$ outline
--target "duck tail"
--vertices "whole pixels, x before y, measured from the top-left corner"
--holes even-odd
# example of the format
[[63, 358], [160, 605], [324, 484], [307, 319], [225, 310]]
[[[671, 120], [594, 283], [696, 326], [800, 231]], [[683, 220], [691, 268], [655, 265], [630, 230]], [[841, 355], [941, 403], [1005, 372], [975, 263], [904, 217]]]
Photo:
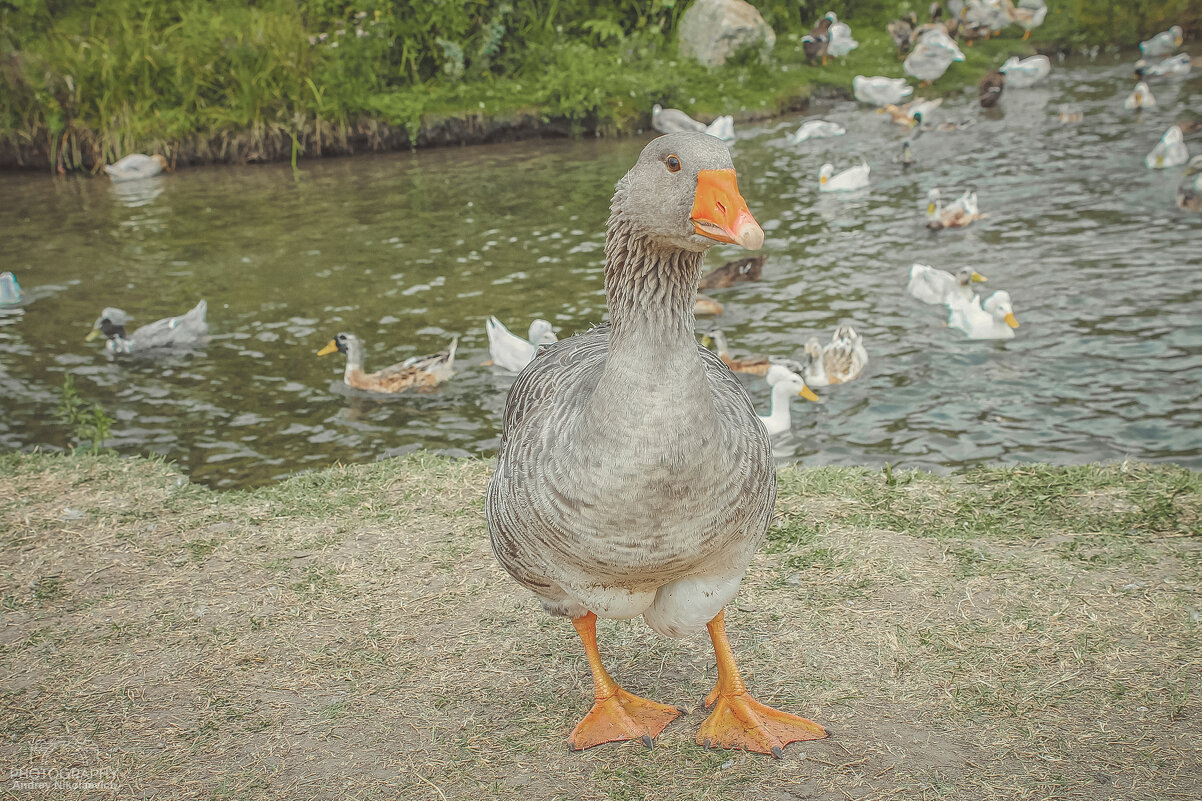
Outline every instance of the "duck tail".
[[449, 368], [453, 367], [455, 359], [458, 340], [458, 336], [456, 335], [451, 342], [448, 349], [448, 355], [446, 365]]

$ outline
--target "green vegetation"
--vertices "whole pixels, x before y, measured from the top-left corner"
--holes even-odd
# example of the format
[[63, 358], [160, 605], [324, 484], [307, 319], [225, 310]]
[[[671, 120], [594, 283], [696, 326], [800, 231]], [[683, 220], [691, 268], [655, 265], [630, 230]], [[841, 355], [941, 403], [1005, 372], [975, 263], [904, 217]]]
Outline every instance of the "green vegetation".
[[[918, 0], [851, 0], [755, 3], [779, 37], [770, 63], [741, 62], [711, 71], [677, 56], [674, 32], [687, 0], [513, 0], [509, 2], [384, 0], [358, 2], [265, 0], [261, 3], [118, 0], [69, 3], [58, 0], [0, 0], [0, 164], [53, 164], [68, 169], [91, 168], [137, 150], [167, 152], [185, 161], [282, 159], [423, 141], [423, 125], [450, 116], [477, 125], [488, 120], [555, 121], [577, 132], [629, 130], [644, 123], [652, 102], [681, 107], [702, 115], [733, 112], [772, 113], [800, 104], [813, 86], [834, 85], [846, 92], [855, 72], [901, 74], [883, 27], [888, 19], [912, 8], [925, 17], [926, 5]], [[1188, 27], [1202, 19], [1202, 0], [1070, 0], [1054, 7], [1037, 39], [1047, 42], [1131, 44], [1174, 21]], [[843, 64], [821, 70], [804, 66], [799, 39], [827, 8], [849, 19], [861, 45]], [[1021, 52], [1015, 27], [1000, 41], [980, 42], [941, 84], [960, 88], [1010, 52]]]
[[92, 455], [100, 453], [115, 421], [107, 415], [99, 403], [87, 405], [75, 387], [73, 374], [66, 374], [61, 391], [60, 401], [56, 411], [56, 416], [60, 423], [68, 430], [70, 439], [76, 444], [70, 446], [74, 452], [84, 448], [83, 443], [91, 443], [89, 448]]
[[[194, 485], [163, 460], [100, 455], [0, 454], [0, 601], [7, 635], [0, 644], [0, 761], [17, 766], [71, 764], [66, 749], [89, 749], [85, 768], [113, 770], [124, 796], [253, 799], [765, 799], [1173, 799], [1202, 797], [1202, 774], [1192, 769], [1202, 725], [1202, 594], [1202, 475], [1172, 466], [986, 467], [952, 477], [903, 470], [781, 469], [776, 522], [727, 611], [728, 632], [749, 686], [762, 700], [828, 725], [831, 739], [788, 746], [783, 760], [700, 748], [693, 740], [717, 671], [705, 636], [669, 641], [639, 621], [601, 621], [598, 637], [607, 667], [630, 691], [689, 710], [647, 749], [635, 742], [570, 753], [563, 743], [592, 698], [588, 667], [569, 622], [551, 617], [497, 565], [484, 528], [483, 498], [492, 463], [421, 455], [299, 475], [270, 487], [219, 493]], [[95, 790], [64, 786], [54, 798], [93, 799]]]

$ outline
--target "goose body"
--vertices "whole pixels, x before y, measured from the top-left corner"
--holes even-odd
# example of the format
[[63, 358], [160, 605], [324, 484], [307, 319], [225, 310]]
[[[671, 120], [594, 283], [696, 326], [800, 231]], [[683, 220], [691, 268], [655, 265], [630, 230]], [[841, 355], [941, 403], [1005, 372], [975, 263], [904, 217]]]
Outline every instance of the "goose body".
[[789, 135], [788, 140], [790, 144], [799, 144], [811, 139], [836, 137], [844, 135], [847, 131], [844, 127], [836, 123], [824, 120], [809, 120], [802, 124], [794, 133]]
[[684, 112], [673, 108], [665, 109], [658, 104], [654, 104], [652, 111], [652, 127], [661, 133], [692, 132], [705, 132], [708, 126], [695, 120]]
[[347, 356], [343, 382], [353, 389], [381, 394], [396, 394], [412, 389], [429, 390], [454, 375], [454, 363], [457, 346], [457, 337], [453, 339], [447, 349], [436, 354], [411, 358], [373, 373], [365, 373], [363, 367], [364, 350], [362, 341], [351, 333], [338, 333], [334, 339], [317, 353], [320, 357], [338, 351]]
[[534, 358], [540, 345], [553, 344], [557, 339], [548, 320], [536, 319], [531, 323], [528, 332], [528, 338], [524, 339], [512, 333], [493, 315], [486, 319], [486, 332], [489, 342], [489, 351], [492, 362], [503, 369], [513, 372], [519, 372]]
[[873, 76], [869, 77], [858, 75], [853, 78], [853, 94], [858, 101], [870, 103], [879, 106], [884, 106], [890, 104], [899, 104], [913, 93], [913, 88], [909, 86], [904, 78], [890, 78], [882, 76]]
[[766, 373], [766, 381], [772, 389], [770, 412], [768, 416], [760, 416], [759, 418], [769, 436], [775, 436], [791, 429], [791, 410], [790, 405], [792, 398], [800, 396], [810, 401], [817, 401], [818, 397], [807, 387], [804, 379], [796, 373], [780, 365], [774, 365]]
[[948, 306], [950, 311], [948, 326], [959, 329], [971, 340], [1013, 339], [1015, 335], [1013, 330], [1020, 327], [1012, 308], [1009, 294], [1004, 290], [993, 293], [982, 302], [979, 296], [975, 296], [969, 301], [961, 304]]
[[180, 316], [161, 319], [138, 328], [130, 335], [124, 330], [129, 316], [120, 309], [109, 307], [104, 309], [86, 338], [88, 342], [102, 335], [106, 338], [105, 348], [110, 352], [124, 354], [171, 349], [195, 348], [207, 342], [208, 327], [206, 319], [207, 303], [202, 299], [195, 307]]
[[1192, 158], [1188, 164], [1176, 194], [1176, 205], [1183, 210], [1202, 212], [1202, 154]]
[[1048, 76], [1051, 69], [1050, 59], [1046, 56], [1037, 55], [1020, 60], [1016, 57], [1009, 58], [998, 70], [1005, 75], [1007, 87], [1015, 88], [1027, 88], [1034, 85]]
[[1143, 55], [1147, 57], [1157, 57], [1170, 55], [1183, 44], [1183, 31], [1181, 27], [1174, 25], [1168, 30], [1158, 34], [1140, 43], [1139, 47]]
[[975, 282], [983, 282], [988, 280], [976, 271], [966, 268], [955, 274], [920, 263], [916, 263], [911, 266], [907, 293], [925, 303], [934, 305], [946, 304], [955, 300], [967, 303], [974, 295], [970, 285]]
[[1188, 151], [1183, 140], [1183, 135], [1180, 127], [1173, 125], [1167, 129], [1160, 140], [1146, 156], [1145, 163], [1148, 169], [1160, 169], [1179, 166], [1185, 164], [1189, 159]]
[[115, 182], [120, 182], [147, 178], [155, 176], [167, 169], [167, 161], [160, 153], [152, 156], [141, 154], [130, 154], [110, 165], [104, 165], [104, 172]]
[[22, 299], [22, 291], [19, 282], [13, 273], [9, 271], [0, 272], [0, 305], [11, 305], [19, 303]]
[[1146, 82], [1140, 81], [1136, 85], [1132, 91], [1124, 101], [1123, 106], [1127, 110], [1136, 110], [1155, 107], [1157, 103]]
[[[712, 136], [681, 133], [653, 139], [615, 189], [607, 231], [605, 276], [610, 322], [547, 347], [517, 378], [507, 399], [496, 466], [486, 494], [486, 516], [494, 554], [511, 576], [537, 596], [548, 613], [570, 617], [590, 660], [595, 703], [568, 740], [575, 750], [615, 740], [642, 739], [648, 743], [680, 710], [626, 693], [604, 669], [596, 637], [596, 617], [624, 619], [640, 616], [664, 636], [680, 637], [708, 629], [718, 657], [719, 677], [713, 711], [696, 736], [699, 743], [779, 754], [787, 742], [826, 736], [821, 726], [750, 701], [726, 641], [722, 608], [737, 592], [741, 578], [771, 519], [776, 488], [769, 438], [742, 386], [717, 356], [697, 345], [691, 312], [705, 252], [716, 240], [758, 249], [764, 237], [738, 190], [728, 149]], [[770, 733], [759, 720], [774, 723]]]
[[854, 191], [867, 187], [869, 183], [870, 166], [865, 162], [835, 173], [833, 165], [829, 163], [823, 165], [820, 171], [819, 180], [819, 192]]
[[845, 383], [859, 376], [868, 363], [868, 356], [861, 337], [849, 324], [837, 326], [830, 342], [823, 346], [817, 337], [810, 338], [805, 345], [807, 359], [804, 370], [804, 377], [807, 384], [813, 387], [821, 387]]
[[761, 255], [750, 257], [729, 262], [702, 277], [698, 288], [705, 289], [725, 288], [737, 283], [742, 282], [757, 281], [761, 276], [766, 257]]

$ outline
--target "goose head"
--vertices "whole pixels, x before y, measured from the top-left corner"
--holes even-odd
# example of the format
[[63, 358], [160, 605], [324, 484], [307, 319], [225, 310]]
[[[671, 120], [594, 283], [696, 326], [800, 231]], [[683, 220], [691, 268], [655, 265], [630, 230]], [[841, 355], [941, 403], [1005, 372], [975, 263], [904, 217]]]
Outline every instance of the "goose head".
[[91, 341], [102, 335], [111, 340], [126, 337], [125, 326], [128, 320], [127, 314], [122, 310], [111, 307], [105, 307], [84, 341]]
[[752, 215], [738, 189], [736, 176], [729, 150], [721, 140], [704, 133], [684, 132], [660, 136], [645, 147], [634, 167], [619, 181], [611, 208], [611, 221], [624, 221], [637, 233], [662, 245], [685, 251], [704, 252], [716, 242], [737, 244], [754, 251], [763, 245], [764, 232]]
[[994, 293], [988, 297], [982, 306], [983, 310], [989, 314], [996, 320], [1000, 322], [1004, 321], [1010, 328], [1018, 328], [1019, 324], [1013, 312], [1010, 296], [1007, 291], [1002, 290]]
[[778, 387], [790, 395], [798, 395], [810, 401], [819, 401], [818, 396], [807, 387], [802, 377], [796, 373], [781, 365], [771, 365], [766, 376], [766, 381], [773, 389], [775, 395]]
[[356, 363], [361, 362], [363, 354], [363, 343], [359, 338], [352, 334], [339, 332], [327, 345], [317, 352], [317, 355], [322, 356], [330, 354], [336, 351], [347, 355], [349, 362]]

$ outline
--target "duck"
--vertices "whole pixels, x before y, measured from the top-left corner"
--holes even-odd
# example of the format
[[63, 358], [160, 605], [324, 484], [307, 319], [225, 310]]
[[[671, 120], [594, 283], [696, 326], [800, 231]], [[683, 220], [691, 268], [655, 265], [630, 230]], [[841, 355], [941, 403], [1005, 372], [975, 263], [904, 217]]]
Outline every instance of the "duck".
[[1049, 57], [1042, 55], [1036, 55], [1021, 60], [1016, 57], [1009, 58], [999, 69], [1005, 76], [1008, 86], [1012, 88], [1027, 88], [1034, 85], [1048, 76], [1051, 69], [1051, 63]]
[[897, 158], [896, 161], [902, 165], [903, 169], [913, 166], [917, 161], [913, 153], [911, 145], [911, 141], [907, 139], [902, 144], [901, 152]]
[[810, 139], [829, 138], [845, 135], [847, 131], [843, 126], [833, 122], [819, 119], [806, 121], [792, 134], [787, 137], [787, 141], [791, 144], [799, 144]]
[[804, 369], [804, 377], [807, 384], [813, 387], [822, 387], [849, 382], [860, 375], [868, 363], [868, 356], [861, 337], [850, 325], [842, 324], [836, 328], [829, 343], [824, 346], [817, 337], [811, 337], [804, 346], [807, 359]]
[[1082, 122], [1084, 118], [1084, 113], [1080, 111], [1075, 111], [1066, 106], [1061, 105], [1058, 114], [1058, 122], [1061, 124], [1076, 124]]
[[696, 132], [705, 132], [708, 126], [695, 120], [683, 111], [673, 108], [664, 109], [660, 104], [653, 104], [651, 123], [655, 130], [665, 134], [670, 133], [689, 131]]
[[1020, 6], [1016, 8], [1011, 0], [1004, 0], [1003, 7], [1009, 19], [1024, 29], [1022, 40], [1028, 40], [1032, 30], [1040, 26], [1044, 21], [1048, 12], [1048, 7], [1040, 0], [1035, 7]]
[[922, 31], [917, 40], [917, 44], [926, 46], [934, 50], [942, 52], [949, 56], [956, 61], [963, 61], [965, 57], [961, 50], [942, 25], [932, 25], [929, 29]]
[[819, 401], [818, 396], [807, 386], [805, 381], [801, 376], [785, 367], [774, 364], [765, 375], [766, 383], [772, 388], [770, 412], [768, 416], [759, 416], [759, 419], [770, 437], [781, 434], [791, 429], [791, 415], [790, 402], [793, 397], [800, 396], [812, 402]]
[[1175, 123], [1181, 130], [1184, 135], [1188, 136], [1202, 132], [1202, 122], [1192, 119], [1187, 118], [1179, 120]]
[[994, 108], [1000, 100], [1005, 87], [1006, 77], [1002, 71], [996, 69], [988, 71], [978, 85], [978, 97], [979, 105], [983, 108]]
[[868, 186], [870, 169], [866, 162], [862, 161], [859, 165], [852, 166], [836, 174], [833, 165], [828, 162], [821, 167], [819, 178], [819, 192], [850, 191], [858, 190]]
[[1183, 176], [1183, 180], [1178, 188], [1176, 196], [1176, 205], [1181, 209], [1196, 212], [1202, 212], [1202, 155], [1192, 157], [1187, 165]]
[[693, 312], [694, 316], [715, 316], [723, 314], [724, 310], [723, 306], [717, 300], [702, 294], [697, 294], [694, 301], [694, 307]]
[[805, 368], [796, 361], [790, 359], [760, 356], [752, 356], [736, 359], [731, 356], [728, 343], [722, 330], [715, 329], [701, 337], [702, 347], [711, 348], [732, 372], [764, 376], [773, 365], [782, 365], [790, 369], [800, 370]]
[[110, 165], [105, 165], [103, 169], [113, 182], [121, 182], [148, 178], [156, 176], [168, 169], [168, 163], [165, 157], [160, 154], [156, 154], [149, 156], [142, 154], [130, 154]]
[[962, 61], [964, 57], [956, 58], [945, 49], [929, 45], [924, 42], [920, 41], [903, 63], [903, 68], [906, 73], [921, 81], [924, 86], [934, 83], [944, 74], [953, 62]]
[[0, 272], [0, 305], [12, 305], [20, 303], [22, 299], [22, 289], [15, 275], [10, 271]]
[[820, 60], [822, 65], [826, 66], [828, 59], [828, 49], [830, 41], [830, 28], [837, 19], [832, 11], [818, 21], [808, 34], [802, 38], [803, 52], [810, 64]]
[[870, 76], [856, 75], [853, 79], [853, 95], [859, 101], [881, 106], [892, 104], [899, 104], [913, 93], [913, 88], [909, 86], [904, 78], [890, 78], [883, 76]]
[[1156, 64], [1150, 64], [1142, 58], [1136, 62], [1134, 72], [1136, 80], [1142, 80], [1147, 77], [1173, 77], [1188, 76], [1192, 67], [1191, 59], [1188, 54], [1184, 53], [1164, 59]]
[[911, 36], [918, 23], [916, 14], [912, 11], [906, 17], [893, 20], [886, 25], [887, 31], [896, 48], [898, 58], [902, 58], [912, 46]]
[[858, 42], [853, 38], [851, 28], [844, 22], [833, 22], [829, 30], [829, 40], [827, 48], [828, 55], [832, 57], [841, 58], [847, 55], [858, 46]]
[[1145, 159], [1145, 163], [1148, 169], [1160, 169], [1179, 166], [1189, 161], [1188, 151], [1184, 143], [1181, 128], [1176, 125], [1172, 125], [1165, 131], [1160, 140], [1148, 154]]
[[486, 332], [489, 342], [489, 350], [492, 363], [501, 368], [513, 372], [520, 372], [535, 356], [539, 346], [552, 344], [558, 339], [552, 330], [552, 324], [544, 319], [535, 319], [529, 326], [527, 340], [512, 333], [494, 315], [486, 319]]
[[940, 191], [936, 188], [928, 191], [928, 218], [927, 227], [933, 230], [948, 228], [964, 227], [987, 216], [980, 213], [976, 193], [972, 190], [967, 190], [955, 201], [945, 208], [942, 204]]
[[702, 277], [699, 284], [700, 289], [728, 288], [735, 283], [743, 282], [756, 281], [760, 279], [766, 256], [760, 255], [732, 261], [726, 263]]
[[605, 669], [596, 636], [597, 617], [624, 620], [639, 616], [659, 634], [680, 639], [707, 630], [717, 659], [717, 684], [705, 701], [713, 709], [695, 735], [697, 744], [781, 756], [788, 743], [827, 737], [822, 725], [760, 704], [746, 688], [727, 638], [724, 613], [772, 519], [776, 485], [770, 438], [743, 387], [718, 356], [699, 346], [690, 312], [706, 251], [719, 241], [757, 251], [765, 237], [740, 192], [729, 149], [712, 137], [680, 132], [652, 140], [616, 187], [607, 228], [605, 283], [610, 322], [549, 346], [518, 378], [508, 395], [495, 467], [486, 492], [486, 517], [493, 552], [510, 576], [533, 593], [551, 615], [570, 618], [581, 641], [593, 676], [593, 706], [568, 737], [574, 750], [620, 740], [652, 741], [682, 711], [629, 693]]
[[980, 296], [974, 296], [969, 302], [950, 306], [948, 327], [960, 329], [969, 339], [979, 340], [1012, 339], [1019, 323], [1014, 314], [1009, 293], [1002, 289], [990, 295], [982, 302]]
[[1170, 55], [1183, 44], [1183, 31], [1181, 26], [1175, 25], [1166, 31], [1162, 32], [1139, 44], [1140, 52], [1146, 57], [1158, 57]]
[[352, 334], [340, 332], [324, 347], [317, 352], [318, 357], [338, 352], [347, 356], [343, 382], [353, 389], [380, 394], [396, 394], [412, 389], [427, 391], [455, 375], [454, 364], [458, 338], [453, 338], [447, 349], [436, 354], [414, 357], [370, 374], [363, 371], [364, 348], [362, 340]]
[[949, 303], [949, 297], [964, 302], [971, 300], [974, 295], [971, 284], [986, 282], [987, 278], [971, 268], [964, 268], [955, 274], [920, 263], [913, 263], [910, 269], [910, 276], [907, 288], [908, 294], [925, 303], [936, 305]]
[[1123, 106], [1124, 110], [1138, 110], [1155, 107], [1157, 103], [1146, 82], [1139, 81], [1131, 92], [1124, 101]]
[[106, 338], [105, 346], [107, 351], [118, 354], [128, 354], [159, 350], [197, 348], [208, 340], [207, 311], [207, 302], [202, 299], [190, 310], [180, 316], [161, 319], [138, 328], [131, 334], [126, 333], [125, 327], [129, 317], [122, 309], [106, 307], [84, 340], [89, 342], [102, 335]]
[[734, 120], [732, 115], [724, 115], [716, 117], [706, 128], [705, 132], [710, 135], [727, 142], [735, 141]]

